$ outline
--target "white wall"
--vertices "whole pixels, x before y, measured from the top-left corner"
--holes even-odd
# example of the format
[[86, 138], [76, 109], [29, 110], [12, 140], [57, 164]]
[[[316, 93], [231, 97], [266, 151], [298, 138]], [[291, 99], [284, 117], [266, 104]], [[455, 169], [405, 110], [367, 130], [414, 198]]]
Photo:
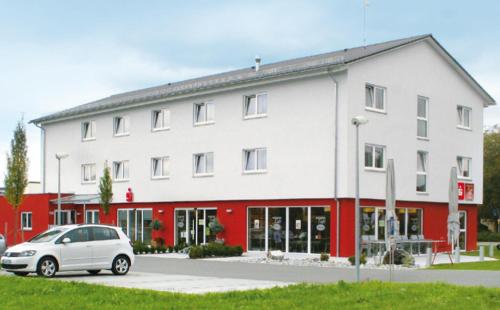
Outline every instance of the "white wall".
[[[105, 161], [130, 160], [130, 182], [114, 183], [115, 202], [124, 201], [127, 188], [131, 187], [135, 195], [135, 201], [183, 201], [249, 199], [306, 198], [333, 197], [334, 109], [335, 88], [332, 79], [325, 77], [269, 85], [262, 88], [227, 92], [208, 97], [173, 102], [116, 113], [46, 125], [47, 191], [54, 193], [57, 189], [57, 162], [53, 154], [60, 152], [67, 152], [70, 156], [62, 161], [62, 192], [96, 193], [98, 184], [81, 185], [81, 163], [97, 163], [99, 178]], [[242, 148], [267, 147], [268, 165], [267, 174], [242, 175]], [[268, 117], [260, 119], [242, 120], [243, 95], [267, 90], [268, 96]], [[215, 104], [215, 125], [193, 127], [193, 101], [213, 100]], [[214, 177], [193, 178], [193, 153], [214, 151]], [[151, 180], [151, 157], [166, 155], [171, 157], [171, 175], [169, 180]], [[171, 111], [171, 130], [151, 133], [151, 110], [167, 106]], [[131, 120], [130, 136], [112, 137], [113, 117], [117, 115], [129, 115]], [[81, 123], [85, 120], [97, 120], [96, 141], [81, 142]]]
[[[397, 200], [428, 201], [444, 202], [448, 201], [448, 192], [450, 168], [456, 165], [456, 155], [472, 157], [472, 181], [475, 186], [475, 203], [482, 203], [483, 135], [483, 100], [471, 87], [436, 51], [428, 42], [422, 42], [352, 65], [349, 69], [349, 96], [348, 108], [349, 119], [358, 115], [365, 115], [370, 122], [360, 128], [360, 144], [369, 143], [379, 144], [387, 146], [387, 157], [395, 159]], [[385, 173], [368, 171], [361, 168], [361, 196], [369, 198], [383, 198], [385, 194]], [[386, 115], [365, 110], [365, 82], [387, 87], [387, 98]], [[429, 141], [418, 140], [416, 136], [417, 124], [417, 95], [429, 97]], [[429, 155], [428, 195], [416, 194], [417, 150], [427, 151]], [[457, 105], [464, 105], [472, 108], [472, 131], [457, 129]], [[355, 135], [354, 126], [350, 125], [347, 135], [350, 167], [354, 167], [354, 143]], [[347, 190], [342, 192], [343, 196], [352, 197], [354, 193], [354, 174], [348, 173], [346, 177], [348, 185]], [[364, 152], [363, 145], [360, 151]]]

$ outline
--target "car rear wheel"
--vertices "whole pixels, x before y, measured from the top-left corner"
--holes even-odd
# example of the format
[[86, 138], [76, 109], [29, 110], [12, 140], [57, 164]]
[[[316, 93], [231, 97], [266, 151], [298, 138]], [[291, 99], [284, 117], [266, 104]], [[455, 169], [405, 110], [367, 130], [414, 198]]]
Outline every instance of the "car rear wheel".
[[87, 270], [88, 273], [92, 275], [98, 275], [96, 274], [100, 273], [101, 270]]
[[26, 276], [30, 273], [26, 272], [15, 272], [13, 273], [17, 276]]
[[55, 276], [57, 269], [57, 264], [55, 260], [53, 258], [49, 257], [43, 257], [39, 262], [37, 268], [37, 274], [44, 277], [51, 278]]
[[126, 275], [128, 272], [130, 268], [130, 263], [129, 259], [125, 256], [124, 255], [120, 255], [115, 258], [112, 265], [112, 269], [113, 274], [118, 275]]

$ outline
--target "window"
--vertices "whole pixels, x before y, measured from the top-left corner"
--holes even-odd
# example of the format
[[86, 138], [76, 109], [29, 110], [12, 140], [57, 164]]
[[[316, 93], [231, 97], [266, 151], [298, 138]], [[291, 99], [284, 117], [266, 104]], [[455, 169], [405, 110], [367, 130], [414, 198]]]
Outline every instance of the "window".
[[365, 146], [365, 168], [378, 169], [384, 169], [384, 158], [385, 148], [384, 146], [367, 144]]
[[88, 224], [99, 224], [99, 210], [86, 210], [85, 217], [85, 223]]
[[152, 158], [152, 178], [165, 178], [169, 176], [170, 170], [170, 164], [169, 157], [160, 157], [156, 158]]
[[171, 128], [170, 127], [170, 110], [166, 109], [162, 109], [160, 110], [156, 110], [152, 112], [152, 130], [155, 131], [163, 130]]
[[61, 243], [65, 238], [69, 238], [71, 243], [80, 242], [87, 242], [91, 240], [90, 235], [90, 227], [86, 227], [84, 228], [78, 228], [70, 231], [59, 238], [56, 242], [57, 243]]
[[22, 212], [21, 215], [21, 227], [23, 231], [28, 230], [32, 230], [32, 212]]
[[267, 152], [266, 148], [257, 148], [255, 149], [251, 149], [243, 150], [243, 168], [244, 172], [265, 172], [267, 168]]
[[214, 156], [212, 152], [208, 152], [210, 153], [206, 153], [194, 154], [193, 159], [194, 157], [194, 175], [197, 176], [206, 176], [213, 175], [214, 165]]
[[458, 121], [457, 127], [462, 128], [471, 129], [471, 117], [472, 109], [464, 106], [457, 106], [457, 114], [458, 118], [457, 123]]
[[417, 137], [422, 138], [428, 138], [428, 99], [424, 97], [418, 97], [417, 110]]
[[214, 122], [214, 103], [212, 102], [204, 102], [202, 103], [195, 103], [194, 106], [194, 124], [196, 125], [209, 124]]
[[117, 162], [113, 162], [113, 176], [115, 181], [119, 181], [128, 180], [129, 178], [129, 161], [115, 161]]
[[244, 118], [248, 118], [261, 117], [267, 114], [267, 93], [262, 93], [260, 94], [245, 96], [244, 105]]
[[457, 171], [458, 173], [458, 177], [465, 178], [471, 178], [471, 170], [470, 172], [471, 164], [471, 158], [464, 157], [460, 156], [458, 156], [457, 159], [457, 165], [458, 167]]
[[428, 168], [427, 165], [427, 161], [428, 153], [423, 151], [417, 151], [417, 162], [416, 191], [419, 192], [423, 193], [427, 192], [427, 172]]
[[113, 240], [120, 239], [118, 234], [114, 229], [102, 227], [89, 227], [92, 231], [93, 239], [93, 241], [98, 241]]
[[117, 136], [121, 136], [128, 135], [129, 133], [130, 121], [129, 117], [125, 116], [121, 116], [123, 117], [115, 117], [114, 120], [114, 135]]
[[82, 140], [86, 141], [89, 140], [93, 140], [95, 139], [96, 129], [96, 122], [94, 121], [87, 121], [82, 123]]
[[95, 183], [96, 181], [96, 165], [94, 164], [83, 164], [82, 167], [82, 183]]
[[365, 107], [370, 110], [372, 110], [384, 112], [385, 110], [385, 106], [386, 94], [385, 96], [386, 89], [382, 87], [367, 84], [365, 87], [365, 97], [366, 95], [365, 103]]
[[[361, 207], [361, 234], [363, 240], [384, 240], [386, 227], [385, 226], [385, 208], [375, 207]], [[412, 208], [396, 208], [396, 215], [399, 222], [399, 235], [405, 238], [414, 240], [419, 239], [423, 239], [423, 213], [422, 209]]]

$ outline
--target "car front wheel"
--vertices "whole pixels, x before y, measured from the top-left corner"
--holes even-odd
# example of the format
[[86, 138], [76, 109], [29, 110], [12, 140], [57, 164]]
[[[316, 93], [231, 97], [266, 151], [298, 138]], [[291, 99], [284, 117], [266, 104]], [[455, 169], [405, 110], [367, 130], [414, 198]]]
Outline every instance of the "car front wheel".
[[112, 265], [112, 269], [113, 274], [118, 275], [126, 275], [128, 272], [130, 268], [130, 264], [129, 259], [125, 256], [122, 255], [115, 258]]
[[57, 264], [55, 260], [53, 258], [49, 257], [43, 257], [39, 262], [37, 268], [37, 274], [44, 277], [51, 278], [55, 276], [57, 269]]

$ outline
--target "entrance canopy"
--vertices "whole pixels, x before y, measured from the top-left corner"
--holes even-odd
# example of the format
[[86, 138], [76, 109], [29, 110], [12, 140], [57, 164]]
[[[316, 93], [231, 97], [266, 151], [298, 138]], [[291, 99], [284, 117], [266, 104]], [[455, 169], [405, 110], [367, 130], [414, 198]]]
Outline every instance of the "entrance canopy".
[[[71, 195], [63, 197], [61, 197], [60, 201], [61, 205], [68, 204], [78, 205], [93, 204], [99, 204], [100, 202], [100, 196], [97, 194], [74, 194], [76, 195]], [[49, 203], [56, 205], [58, 204], [58, 199], [54, 199], [49, 201], [51, 202]]]

